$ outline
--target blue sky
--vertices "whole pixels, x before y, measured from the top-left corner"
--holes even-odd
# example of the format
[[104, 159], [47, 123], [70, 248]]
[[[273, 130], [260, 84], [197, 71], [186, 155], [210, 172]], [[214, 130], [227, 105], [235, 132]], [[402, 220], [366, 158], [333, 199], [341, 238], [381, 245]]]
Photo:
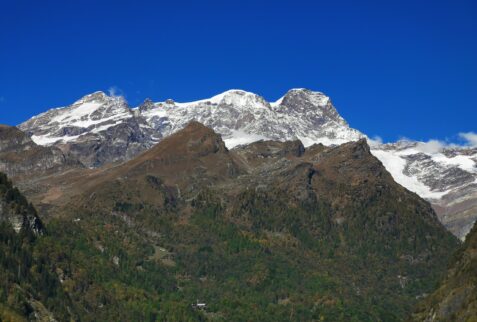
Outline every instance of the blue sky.
[[404, 137], [420, 140], [434, 139], [456, 141], [460, 132], [477, 132], [477, 2], [461, 0], [447, 1], [257, 1], [87, 1], [47, 1], [0, 0], [0, 123], [15, 125], [49, 108], [67, 105], [90, 92], [115, 88], [127, 98], [131, 105], [136, 105], [148, 97], [157, 100], [172, 98], [180, 102], [208, 97], [228, 89], [237, 88], [255, 92], [274, 102], [290, 88], [303, 87], [324, 92], [331, 97], [338, 110], [352, 126], [371, 136], [378, 135], [388, 142]]

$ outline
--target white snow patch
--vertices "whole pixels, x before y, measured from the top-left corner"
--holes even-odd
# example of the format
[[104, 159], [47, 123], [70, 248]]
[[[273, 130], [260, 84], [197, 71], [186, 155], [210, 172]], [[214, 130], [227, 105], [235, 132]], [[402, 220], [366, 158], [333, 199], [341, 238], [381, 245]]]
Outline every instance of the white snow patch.
[[227, 138], [223, 138], [223, 140], [227, 148], [231, 149], [236, 146], [240, 145], [247, 144], [262, 140], [270, 140], [270, 139], [266, 137], [261, 135], [251, 134], [241, 131], [232, 131], [232, 134]]
[[278, 106], [282, 103], [285, 96], [282, 96], [282, 97], [277, 100], [278, 101], [272, 102], [271, 101], [270, 106], [273, 108]]
[[92, 129], [90, 132], [91, 133], [98, 133], [106, 130], [112, 127], [122, 124], [122, 123], [121, 119], [120, 121], [113, 123], [102, 125]]
[[445, 155], [442, 154], [432, 155], [432, 159], [436, 162], [447, 165], [453, 166], [457, 166], [463, 170], [473, 173], [477, 173], [477, 169], [475, 161], [473, 160], [468, 156], [462, 155], [458, 155], [451, 158], [445, 156]]
[[61, 141], [65, 143], [68, 142], [73, 141], [80, 137], [82, 135], [74, 136], [53, 137], [47, 136], [38, 136], [33, 135], [31, 138], [33, 142], [39, 145], [46, 146], [51, 145], [59, 141]]
[[324, 137], [315, 139], [307, 137], [302, 136], [298, 136], [298, 138], [306, 148], [314, 144], [316, 144], [320, 143], [326, 146], [331, 146], [340, 145], [351, 141], [355, 141], [359, 140], [355, 138], [353, 139], [331, 139]]
[[406, 165], [406, 160], [402, 158], [398, 155], [390, 151], [378, 150], [372, 150], [372, 154], [378, 158], [382, 162], [385, 167], [390, 173], [396, 182], [400, 184], [409, 190], [414, 192], [420, 196], [427, 199], [439, 199], [448, 192], [441, 192], [431, 191], [431, 189], [423, 183], [417, 180], [417, 178], [408, 176], [403, 173], [404, 169]]
[[174, 105], [179, 107], [192, 106], [200, 105], [209, 103], [214, 105], [223, 104], [227, 104], [231, 105], [240, 106], [249, 105], [258, 101], [259, 96], [253, 93], [238, 89], [232, 89], [216, 95], [210, 98], [188, 102], [174, 102]]
[[74, 106], [70, 108], [63, 113], [53, 118], [51, 121], [52, 122], [64, 123], [66, 121], [71, 121], [78, 120], [85, 116], [88, 116], [98, 109], [104, 103], [89, 102], [87, 103], [83, 103], [78, 106]]

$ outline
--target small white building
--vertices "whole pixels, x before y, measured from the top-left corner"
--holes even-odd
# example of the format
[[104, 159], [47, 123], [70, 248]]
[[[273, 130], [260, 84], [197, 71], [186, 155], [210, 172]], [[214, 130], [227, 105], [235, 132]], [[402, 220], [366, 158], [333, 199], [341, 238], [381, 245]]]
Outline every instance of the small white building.
[[198, 301], [200, 300], [196, 300], [196, 303], [192, 304], [192, 307], [196, 309], [202, 310], [206, 309], [207, 306], [206, 303], [202, 303]]

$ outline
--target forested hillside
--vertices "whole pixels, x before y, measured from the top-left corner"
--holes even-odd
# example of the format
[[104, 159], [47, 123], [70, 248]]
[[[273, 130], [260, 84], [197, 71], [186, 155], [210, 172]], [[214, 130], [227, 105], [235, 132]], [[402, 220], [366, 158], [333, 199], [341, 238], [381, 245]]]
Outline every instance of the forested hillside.
[[[46, 228], [33, 233], [23, 228], [17, 234], [8, 223], [4, 223], [5, 282], [2, 314], [18, 317], [54, 316], [57, 320], [110, 321], [399, 321], [408, 317], [419, 297], [432, 291], [445, 271], [448, 259], [458, 244], [458, 240], [445, 230], [428, 203], [396, 183], [378, 160], [373, 157], [365, 140], [334, 147], [315, 146], [305, 149], [300, 142], [258, 142], [229, 151], [219, 135], [196, 121], [130, 162], [97, 170], [80, 169], [60, 177], [63, 186], [52, 183], [56, 198], [51, 204], [42, 204], [47, 220]], [[5, 178], [5, 196], [15, 195], [9, 209], [33, 209]], [[206, 306], [198, 309], [197, 302]]]

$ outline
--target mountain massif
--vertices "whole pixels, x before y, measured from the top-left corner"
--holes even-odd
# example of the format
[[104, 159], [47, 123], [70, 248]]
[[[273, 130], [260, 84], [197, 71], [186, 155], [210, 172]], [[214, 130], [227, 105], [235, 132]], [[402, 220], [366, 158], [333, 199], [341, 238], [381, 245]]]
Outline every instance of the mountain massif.
[[[66, 107], [52, 109], [17, 126], [39, 145], [59, 148], [64, 154], [74, 156], [88, 167], [97, 167], [107, 164], [129, 160], [180, 129], [193, 120], [200, 122], [221, 134], [228, 148], [260, 140], [276, 140], [280, 141], [299, 140], [307, 147], [319, 142], [327, 146], [365, 139], [365, 134], [351, 128], [339, 114], [328, 97], [321, 93], [303, 89], [292, 89], [275, 102], [267, 102], [262, 96], [239, 90], [231, 90], [207, 99], [185, 103], [179, 103], [171, 100], [155, 103], [149, 100], [132, 109], [122, 97], [109, 96], [101, 92], [91, 94]], [[463, 239], [477, 218], [477, 148], [450, 147], [439, 149], [429, 149], [424, 142], [402, 141], [392, 144], [383, 144], [370, 140], [372, 153], [380, 160], [398, 183], [431, 202], [441, 221], [456, 236]]]
[[474, 251], [475, 227], [462, 245], [456, 236], [463, 239], [476, 218], [476, 149], [456, 147], [430, 151], [420, 142], [401, 141], [394, 144], [379, 144], [348, 125], [324, 94], [296, 88], [271, 104], [258, 95], [238, 90], [227, 91], [210, 99], [187, 103], [147, 101], [133, 109], [120, 97], [111, 97], [101, 92], [86, 96], [70, 106], [50, 110], [16, 127], [0, 126], [0, 173], [0, 188], [0, 273], [3, 282], [0, 297], [0, 320], [75, 321], [393, 321], [412, 319], [419, 321], [471, 320], [475, 314]]
[[[150, 149], [127, 162], [93, 169], [81, 167], [66, 170], [54, 176], [47, 175], [42, 189], [30, 190], [29, 194], [46, 212], [48, 235], [39, 237], [34, 248], [47, 257], [44, 262], [61, 283], [62, 300], [72, 318], [86, 321], [101, 320], [219, 320], [287, 321], [292, 320], [375, 320], [398, 321], [408, 316], [418, 298], [432, 291], [445, 270], [448, 259], [458, 244], [457, 239], [447, 232], [428, 203], [395, 182], [379, 160], [373, 156], [365, 139], [330, 147], [319, 144], [305, 148], [300, 141], [260, 141], [229, 150], [219, 134], [197, 122], [191, 122], [183, 129], [165, 138]], [[202, 300], [207, 308], [199, 311], [191, 305]], [[22, 313], [9, 307], [16, 314]]]

